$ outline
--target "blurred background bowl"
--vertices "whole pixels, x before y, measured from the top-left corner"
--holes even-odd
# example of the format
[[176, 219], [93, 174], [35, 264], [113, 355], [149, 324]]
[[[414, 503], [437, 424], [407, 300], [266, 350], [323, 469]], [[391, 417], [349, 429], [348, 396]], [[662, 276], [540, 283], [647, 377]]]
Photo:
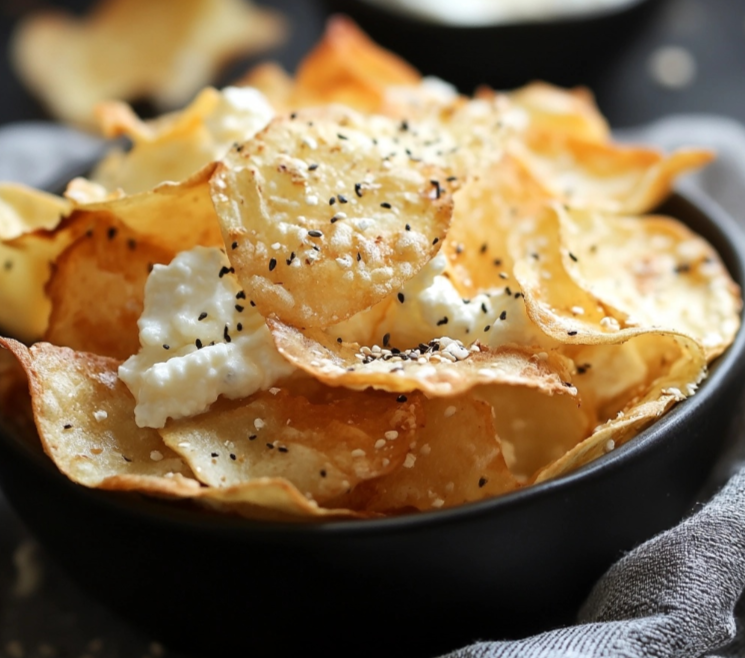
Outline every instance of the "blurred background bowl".
[[[580, 605], [603, 572], [626, 551], [679, 521], [692, 507], [725, 441], [737, 431], [745, 376], [745, 332], [740, 332], [731, 348], [716, 361], [697, 394], [683, 402], [635, 439], [570, 475], [494, 499], [445, 510], [387, 519], [295, 525], [250, 521], [198, 511], [187, 506], [133, 495], [87, 489], [69, 482], [35, 444], [0, 426], [0, 483], [10, 503], [48, 552], [84, 589], [146, 633], [192, 656], [268, 655], [278, 658], [303, 655], [430, 658], [479, 639], [513, 638], [573, 622]], [[738, 284], [745, 284], [745, 239], [740, 228], [712, 202], [675, 196], [660, 210], [681, 219], [715, 245]]]
[[545, 19], [473, 26], [453, 25], [422, 19], [367, 0], [324, 0], [329, 10], [350, 15], [378, 43], [400, 55], [426, 75], [434, 75], [454, 84], [467, 94], [481, 84], [488, 84], [498, 89], [512, 88], [539, 79], [563, 86], [586, 85], [592, 86], [660, 5], [659, 0], [631, 0], [620, 5]]

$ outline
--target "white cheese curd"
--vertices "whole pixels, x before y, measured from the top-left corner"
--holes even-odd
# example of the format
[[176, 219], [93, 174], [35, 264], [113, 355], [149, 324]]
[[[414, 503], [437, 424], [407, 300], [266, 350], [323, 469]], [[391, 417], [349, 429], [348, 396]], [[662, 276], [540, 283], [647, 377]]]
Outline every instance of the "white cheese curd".
[[[510, 344], [542, 346], [547, 347], [553, 343], [528, 317], [518, 288], [507, 280], [504, 287], [496, 288], [468, 299], [463, 299], [445, 274], [447, 261], [443, 253], [435, 257], [397, 293], [387, 300], [332, 327], [329, 331], [345, 340], [365, 344], [380, 344], [386, 342], [403, 350], [439, 337], [447, 337], [469, 345], [476, 340], [493, 347]], [[388, 341], [382, 340], [388, 334]]]
[[450, 25], [473, 26], [515, 22], [549, 20], [563, 16], [576, 15], [632, 4], [635, 0], [460, 0], [456, 3], [451, 0], [366, 0], [371, 4], [380, 6], [427, 21]]
[[139, 427], [163, 427], [167, 419], [187, 417], [206, 411], [220, 395], [234, 400], [271, 387], [280, 379], [295, 370], [277, 351], [264, 320], [246, 298], [222, 251], [216, 248], [197, 247], [179, 254], [168, 266], [156, 265], [146, 282], [144, 310], [138, 322], [141, 350], [120, 366], [119, 377], [129, 388], [136, 400], [135, 417]]

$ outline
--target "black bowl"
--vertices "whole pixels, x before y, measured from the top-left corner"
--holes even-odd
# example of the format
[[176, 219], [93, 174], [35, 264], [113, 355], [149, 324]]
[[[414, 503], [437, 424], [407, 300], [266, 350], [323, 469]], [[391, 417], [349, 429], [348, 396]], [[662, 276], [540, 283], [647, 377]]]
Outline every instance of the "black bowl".
[[426, 75], [435, 75], [457, 86], [467, 94], [483, 83], [499, 89], [512, 88], [539, 79], [563, 86], [585, 85], [594, 87], [598, 78], [611, 62], [635, 36], [659, 4], [661, 0], [633, 0], [628, 4], [549, 20], [476, 26], [457, 26], [425, 21], [378, 6], [364, 0], [323, 0], [330, 11], [348, 14], [378, 43], [404, 58]]
[[[399, 518], [296, 526], [213, 516], [177, 505], [130, 495], [90, 490], [67, 481], [40, 451], [6, 430], [0, 433], [0, 483], [12, 505], [49, 553], [91, 594], [155, 637], [190, 654], [207, 656], [274, 655], [432, 656], [478, 639], [515, 637], [571, 622], [595, 580], [623, 553], [654, 534], [675, 524], [689, 511], [726, 438], [731, 434], [745, 376], [745, 332], [740, 332], [734, 345], [716, 362], [700, 390], [632, 441], [571, 475], [498, 498], [452, 509]], [[685, 221], [715, 245], [738, 283], [745, 283], [745, 238], [733, 221], [710, 201], [674, 196], [662, 210]]]

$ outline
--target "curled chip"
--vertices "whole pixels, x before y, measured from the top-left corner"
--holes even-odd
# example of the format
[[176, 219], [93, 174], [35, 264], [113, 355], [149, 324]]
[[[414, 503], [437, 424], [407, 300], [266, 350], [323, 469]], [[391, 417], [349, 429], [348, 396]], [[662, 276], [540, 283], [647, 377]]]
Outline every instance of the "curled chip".
[[397, 392], [420, 390], [431, 396], [453, 396], [467, 391], [481, 384], [503, 383], [540, 389], [548, 394], [574, 394], [576, 389], [569, 383], [570, 375], [568, 361], [553, 353], [536, 353], [521, 347], [480, 348], [477, 342], [468, 349], [459, 341], [445, 337], [405, 350], [382, 348], [376, 345], [371, 348], [353, 343], [339, 342], [320, 330], [308, 330], [303, 332], [270, 317], [268, 323], [279, 353], [295, 365], [323, 382], [337, 386], [341, 385], [357, 389], [368, 387]]
[[171, 422], [160, 432], [166, 443], [189, 464], [202, 482], [215, 487], [233, 486], [266, 477], [280, 477], [289, 481], [310, 499], [322, 504], [343, 494], [363, 481], [380, 477], [397, 470], [403, 463], [411, 442], [423, 424], [422, 395], [412, 395], [404, 402], [398, 402], [395, 395], [371, 392], [353, 394], [343, 389], [332, 389], [328, 400], [314, 402], [283, 387], [256, 394], [242, 401], [219, 403], [200, 416]]
[[350, 110], [308, 112], [276, 119], [252, 140], [236, 147], [217, 168], [211, 180], [212, 197], [220, 220], [229, 258], [237, 275], [263, 315], [275, 314], [283, 320], [302, 326], [325, 326], [345, 319], [383, 299], [413, 277], [440, 248], [451, 220], [452, 204], [447, 171], [410, 158], [408, 144], [417, 144], [417, 139], [389, 118], [364, 116]]
[[129, 100], [151, 99], [161, 108], [171, 108], [186, 102], [197, 90], [211, 81], [222, 66], [233, 57], [254, 53], [274, 46], [285, 37], [284, 19], [276, 12], [255, 6], [245, 0], [181, 0], [177, 3], [145, 0], [103, 0], [86, 19], [78, 19], [58, 11], [33, 14], [18, 27], [12, 42], [13, 64], [19, 75], [29, 88], [41, 98], [55, 116], [71, 123], [92, 125], [93, 109], [98, 102], [114, 99]]

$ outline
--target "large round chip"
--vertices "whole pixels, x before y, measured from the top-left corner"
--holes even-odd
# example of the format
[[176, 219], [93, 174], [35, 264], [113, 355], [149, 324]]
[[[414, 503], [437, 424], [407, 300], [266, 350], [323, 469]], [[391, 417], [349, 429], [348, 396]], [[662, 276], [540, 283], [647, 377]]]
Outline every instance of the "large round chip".
[[325, 326], [339, 322], [385, 298], [413, 276], [437, 253], [447, 232], [452, 212], [447, 171], [419, 160], [414, 154], [424, 149], [412, 129], [384, 117], [364, 117], [350, 110], [334, 108], [321, 112], [310, 112], [276, 119], [255, 138], [234, 148], [211, 178], [212, 197], [220, 220], [231, 263], [247, 292], [263, 315], [276, 314], [281, 320], [300, 326]]

